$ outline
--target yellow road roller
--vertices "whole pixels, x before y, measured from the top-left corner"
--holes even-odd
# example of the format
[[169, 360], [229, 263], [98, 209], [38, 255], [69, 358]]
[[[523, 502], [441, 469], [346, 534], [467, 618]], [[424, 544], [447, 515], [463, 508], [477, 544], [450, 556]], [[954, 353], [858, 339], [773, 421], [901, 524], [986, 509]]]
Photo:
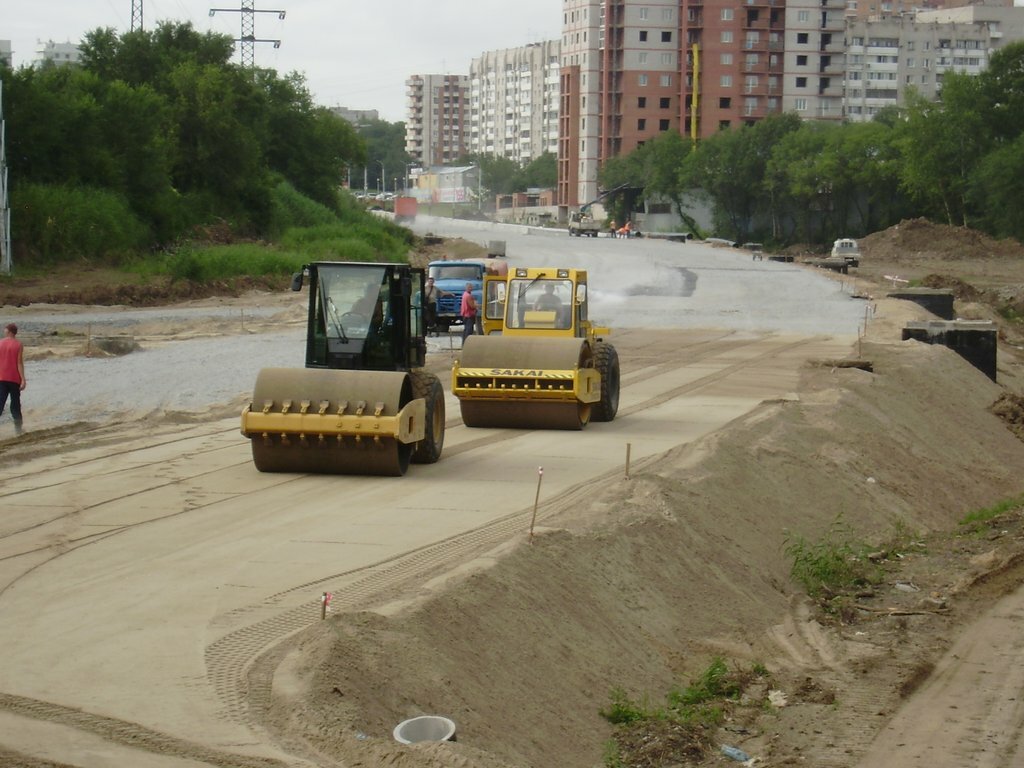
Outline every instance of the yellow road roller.
[[587, 315], [587, 276], [585, 270], [554, 268], [514, 268], [504, 277], [485, 278], [482, 322], [485, 334], [469, 336], [452, 371], [452, 392], [459, 400], [463, 422], [470, 427], [546, 428], [580, 430], [591, 421], [613, 421], [618, 409], [620, 376], [618, 355], [613, 346], [602, 338], [610, 329], [593, 326]]
[[401, 264], [319, 262], [306, 265], [293, 277], [292, 290], [299, 291], [307, 281], [309, 290], [305, 368], [264, 368], [258, 374], [251, 402], [241, 415], [241, 433], [251, 441], [254, 464], [259, 471], [403, 476], [411, 463], [435, 463], [440, 457], [444, 441], [445, 413], [443, 388], [437, 376], [423, 370], [426, 348], [423, 304], [424, 270]]

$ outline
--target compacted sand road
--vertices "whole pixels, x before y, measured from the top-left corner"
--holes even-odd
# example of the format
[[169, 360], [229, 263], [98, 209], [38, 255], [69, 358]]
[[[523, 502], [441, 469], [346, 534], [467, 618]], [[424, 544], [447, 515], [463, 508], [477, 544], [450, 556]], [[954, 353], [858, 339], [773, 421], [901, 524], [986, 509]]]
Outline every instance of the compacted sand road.
[[[5, 649], [0, 680], [0, 732], [8, 749], [79, 765], [75, 754], [97, 737], [114, 749], [136, 744], [151, 752], [202, 761], [211, 749], [247, 766], [256, 758], [290, 759], [262, 740], [246, 717], [246, 669], [260, 652], [320, 618], [319, 595], [329, 591], [349, 607], [418, 580], [480, 548], [524, 532], [543, 466], [542, 499], [548, 503], [606, 474], [623, 472], [628, 445], [633, 465], [715, 430], [766, 399], [787, 396], [805, 359], [836, 357], [850, 348], [850, 338], [790, 337], [698, 331], [687, 333], [628, 333], [619, 345], [625, 369], [619, 419], [578, 433], [462, 428], [456, 402], [449, 402], [449, 432], [442, 462], [412, 469], [404, 479], [268, 475], [255, 472], [235, 419], [172, 429], [124, 428], [115, 440], [2, 468], [3, 515], [0, 525], [0, 645]], [[40, 722], [59, 729], [64, 738], [37, 740]]]

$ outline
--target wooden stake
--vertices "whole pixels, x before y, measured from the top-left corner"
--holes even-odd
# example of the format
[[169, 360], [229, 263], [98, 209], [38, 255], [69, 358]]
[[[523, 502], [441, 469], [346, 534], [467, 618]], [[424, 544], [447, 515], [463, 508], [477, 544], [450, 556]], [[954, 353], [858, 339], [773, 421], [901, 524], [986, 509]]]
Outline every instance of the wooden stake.
[[626, 479], [630, 479], [630, 467], [631, 447], [631, 443], [627, 443], [626, 448], [625, 476]]
[[532, 517], [529, 534], [529, 542], [532, 543], [534, 534], [534, 527], [537, 514], [542, 477], [543, 477], [543, 468], [541, 465], [538, 469], [538, 480]]

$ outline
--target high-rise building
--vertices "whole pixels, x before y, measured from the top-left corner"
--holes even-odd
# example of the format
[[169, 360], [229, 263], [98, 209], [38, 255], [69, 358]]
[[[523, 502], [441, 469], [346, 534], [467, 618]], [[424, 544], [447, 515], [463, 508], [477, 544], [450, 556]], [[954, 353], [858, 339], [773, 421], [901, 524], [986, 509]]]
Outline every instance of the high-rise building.
[[517, 48], [487, 52], [472, 61], [469, 76], [469, 133], [467, 142], [471, 153], [507, 158], [524, 165], [546, 152], [556, 154], [558, 149], [559, 74], [559, 41], [548, 41]]
[[406, 152], [424, 167], [452, 164], [467, 153], [466, 128], [468, 121], [468, 78], [464, 75], [434, 75], [415, 75], [406, 80], [407, 96]]
[[[606, 159], [626, 154], [665, 131], [676, 131], [697, 138], [731, 126], [748, 124], [782, 110], [786, 6], [778, 0], [754, 0], [718, 2], [699, 0], [565, 0], [563, 6], [559, 164], [559, 203], [577, 206], [597, 198], [599, 168]], [[822, 7], [836, 5], [840, 0], [821, 0]]]
[[840, 121], [843, 117], [843, 85], [845, 57], [845, 26], [849, 10], [847, 0], [787, 0], [785, 10], [784, 55], [785, 68], [781, 91], [782, 111], [795, 113], [805, 119]]
[[1010, 43], [1024, 40], [1024, 8], [985, 4], [916, 12], [868, 20], [850, 21], [846, 34], [844, 114], [847, 120], [855, 122], [868, 121], [884, 107], [903, 105], [910, 88], [928, 99], [935, 99], [940, 95], [943, 76], [951, 70], [977, 76], [987, 68], [992, 52]]

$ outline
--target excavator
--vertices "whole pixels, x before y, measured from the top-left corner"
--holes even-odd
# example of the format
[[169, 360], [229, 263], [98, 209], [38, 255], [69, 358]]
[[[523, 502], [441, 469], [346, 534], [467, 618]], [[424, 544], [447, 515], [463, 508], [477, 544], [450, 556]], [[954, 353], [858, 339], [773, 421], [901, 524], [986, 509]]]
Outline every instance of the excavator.
[[504, 278], [489, 276], [484, 279], [483, 335], [469, 335], [452, 372], [452, 393], [458, 398], [463, 421], [467, 427], [498, 427], [582, 430], [590, 421], [607, 422], [615, 419], [619, 402], [620, 370], [616, 348], [602, 338], [611, 330], [596, 326], [588, 319], [587, 274], [584, 270], [556, 268], [515, 268]]
[[305, 368], [264, 368], [258, 373], [252, 399], [241, 415], [241, 433], [251, 441], [254, 464], [259, 471], [403, 476], [411, 463], [431, 464], [439, 460], [444, 442], [445, 412], [443, 387], [436, 375], [423, 370], [426, 353], [425, 328], [422, 301], [425, 271], [405, 264], [318, 262], [305, 265], [292, 279], [292, 290], [300, 291], [307, 280], [309, 287]]

